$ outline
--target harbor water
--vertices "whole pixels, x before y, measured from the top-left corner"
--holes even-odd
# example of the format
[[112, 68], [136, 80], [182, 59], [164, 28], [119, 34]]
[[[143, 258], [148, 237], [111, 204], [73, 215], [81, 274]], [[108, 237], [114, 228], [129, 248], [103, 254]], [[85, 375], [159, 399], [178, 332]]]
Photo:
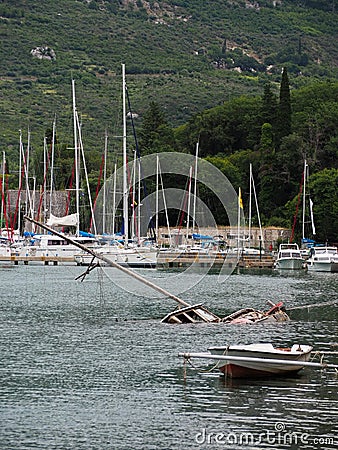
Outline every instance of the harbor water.
[[[190, 324], [184, 325], [161, 324], [161, 318], [176, 307], [174, 300], [153, 295], [113, 268], [95, 269], [82, 282], [74, 279], [85, 270], [75, 266], [21, 266], [0, 269], [1, 302], [0, 369], [0, 449], [180, 449], [213, 448], [298, 449], [338, 449], [338, 377], [332, 369], [305, 368], [295, 377], [260, 380], [225, 380], [207, 361], [197, 360], [191, 368], [178, 357], [178, 352], [204, 352], [210, 346], [267, 342], [280, 346], [288, 346], [295, 343], [310, 344], [315, 350], [338, 351], [338, 304], [290, 311], [291, 322], [263, 325]], [[201, 304], [222, 317], [242, 307], [267, 308], [266, 301], [283, 301], [287, 307], [334, 302], [338, 297], [338, 274], [324, 273], [282, 273], [274, 271], [250, 271], [233, 274], [220, 284], [218, 274], [171, 274], [167, 272], [139, 270], [154, 282], [162, 283], [169, 291], [174, 284], [178, 295], [190, 304]], [[337, 355], [328, 355], [324, 361], [337, 364]], [[170, 274], [171, 282], [165, 285]]]

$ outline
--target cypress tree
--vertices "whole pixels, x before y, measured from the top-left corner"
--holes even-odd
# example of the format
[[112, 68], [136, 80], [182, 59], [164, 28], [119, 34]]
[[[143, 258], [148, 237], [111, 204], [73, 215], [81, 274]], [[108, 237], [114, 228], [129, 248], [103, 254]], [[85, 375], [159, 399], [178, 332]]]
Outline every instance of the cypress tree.
[[226, 37], [223, 42], [222, 48], [222, 52], [221, 50], [222, 55], [226, 55], [227, 51], [227, 44]]
[[291, 107], [290, 92], [289, 81], [288, 77], [287, 68], [283, 68], [281, 84], [280, 89], [279, 101], [277, 119], [276, 135], [277, 141], [278, 146], [279, 146], [281, 139], [291, 133]]

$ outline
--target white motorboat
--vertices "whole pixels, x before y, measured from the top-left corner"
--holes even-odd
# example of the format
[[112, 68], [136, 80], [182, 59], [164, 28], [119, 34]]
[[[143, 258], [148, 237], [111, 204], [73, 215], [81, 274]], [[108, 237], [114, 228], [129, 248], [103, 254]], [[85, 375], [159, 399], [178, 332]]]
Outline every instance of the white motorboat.
[[275, 269], [299, 270], [306, 269], [307, 265], [306, 261], [303, 258], [299, 249], [298, 244], [294, 243], [290, 243], [286, 244], [280, 244], [279, 249], [275, 263]]
[[[255, 343], [247, 345], [232, 345], [217, 347], [209, 347], [208, 352], [200, 353], [179, 353], [184, 359], [189, 360], [193, 358], [208, 359], [216, 361], [214, 368], [218, 368], [226, 377], [233, 378], [257, 378], [277, 376], [288, 376], [293, 375], [300, 371], [304, 366], [320, 367], [324, 367], [324, 364], [309, 362], [313, 348], [308, 345], [298, 344], [294, 344], [290, 347], [276, 347], [269, 343]], [[337, 365], [329, 365], [336, 369]]]
[[338, 272], [338, 251], [337, 247], [331, 246], [315, 246], [310, 248], [310, 256], [307, 261], [308, 269], [312, 271], [325, 272]]
[[[275, 347], [270, 343], [256, 343], [258, 344], [240, 345], [236, 345], [221, 347], [211, 347], [207, 349], [211, 354], [216, 355], [230, 356], [230, 360], [225, 360], [220, 362], [218, 367], [221, 372], [232, 378], [261, 377], [275, 375], [288, 375], [291, 373], [296, 373], [303, 368], [302, 362], [308, 362], [311, 355], [312, 347], [308, 345], [295, 344], [290, 347]], [[300, 364], [294, 364], [295, 361]]]
[[[74, 258], [77, 253], [82, 251], [74, 245], [70, 244], [67, 240], [62, 237], [57, 236], [53, 236], [49, 234], [42, 234], [40, 235], [33, 235], [21, 246], [15, 250], [15, 256], [30, 258], [38, 260], [39, 258], [52, 257], [58, 258], [61, 261], [66, 262], [66, 261], [74, 263], [75, 262]], [[73, 236], [74, 241], [92, 248], [98, 248], [97, 240], [93, 237], [89, 237]]]

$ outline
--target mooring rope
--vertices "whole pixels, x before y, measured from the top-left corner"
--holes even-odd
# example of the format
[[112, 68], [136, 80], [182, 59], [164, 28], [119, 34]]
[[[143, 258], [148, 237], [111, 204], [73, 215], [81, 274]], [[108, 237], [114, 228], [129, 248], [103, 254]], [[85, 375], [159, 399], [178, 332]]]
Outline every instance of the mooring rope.
[[302, 309], [308, 309], [316, 307], [326, 306], [333, 305], [338, 303], [338, 300], [332, 300], [332, 301], [321, 303], [307, 305], [291, 307], [290, 308], [286, 308], [288, 311]]
[[191, 358], [184, 358], [184, 360], [188, 362], [192, 368], [196, 370], [200, 373], [209, 373], [216, 369], [218, 367], [219, 361], [215, 362], [217, 363], [209, 369], [201, 369], [196, 366], [192, 363]]
[[[215, 365], [208, 369], [201, 369], [196, 366], [192, 363], [191, 358], [184, 358], [184, 362], [188, 362], [192, 368], [196, 370], [200, 373], [209, 373], [215, 370], [218, 366], [220, 361], [216, 361]], [[222, 356], [226, 355], [229, 347], [227, 346], [221, 356]]]

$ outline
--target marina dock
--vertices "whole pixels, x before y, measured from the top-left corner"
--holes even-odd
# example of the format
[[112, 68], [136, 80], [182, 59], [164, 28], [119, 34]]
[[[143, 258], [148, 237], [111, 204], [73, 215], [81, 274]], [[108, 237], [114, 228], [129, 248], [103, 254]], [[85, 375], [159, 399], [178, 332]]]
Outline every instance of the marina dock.
[[[227, 256], [223, 253], [219, 253], [212, 255], [206, 253], [202, 254], [198, 252], [181, 253], [180, 252], [159, 252], [156, 267], [162, 270], [174, 268], [174, 269], [187, 268], [193, 264], [197, 268], [207, 268], [220, 269], [225, 263], [226, 267], [255, 268], [269, 269], [274, 267], [274, 259], [272, 255], [246, 255], [240, 256], [239, 261], [236, 255]], [[77, 264], [73, 256], [58, 256], [54, 255], [42, 256], [25, 255], [25, 256], [12, 255], [10, 256], [0, 256], [0, 263], [17, 265], [22, 264], [26, 265], [31, 264], [49, 265], [70, 264]]]
[[48, 256], [22, 256], [13, 255], [9, 256], [0, 256], [0, 263], [5, 264], [10, 264], [17, 265], [22, 264], [26, 265], [31, 264], [54, 265], [55, 266], [59, 264], [68, 263], [75, 264], [75, 261], [74, 257], [70, 257]]
[[264, 255], [240, 255], [238, 260], [237, 254], [229, 255], [222, 253], [210, 254], [206, 253], [192, 252], [187, 253], [171, 252], [160, 252], [157, 259], [157, 269], [184, 268], [191, 266], [193, 264], [197, 267], [210, 267], [216, 269], [221, 268], [225, 262], [226, 267], [255, 268], [274, 268], [274, 259], [272, 255], [262, 254]]

